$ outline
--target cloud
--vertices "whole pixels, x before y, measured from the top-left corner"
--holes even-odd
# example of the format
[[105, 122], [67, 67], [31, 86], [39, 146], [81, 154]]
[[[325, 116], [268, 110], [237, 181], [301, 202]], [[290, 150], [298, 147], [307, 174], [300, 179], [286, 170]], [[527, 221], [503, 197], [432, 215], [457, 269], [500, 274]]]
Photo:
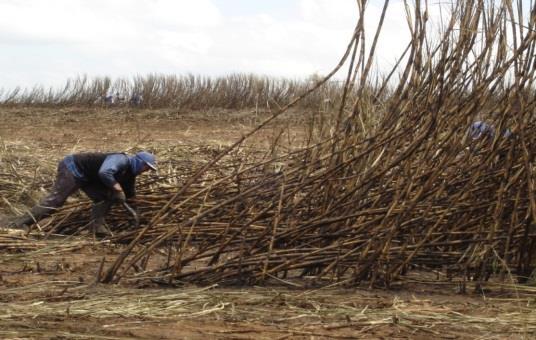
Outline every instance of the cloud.
[[5, 1], [0, 4], [0, 30], [4, 33], [11, 33], [16, 35], [20, 38], [26, 37], [29, 41], [39, 40], [53, 42], [78, 43], [94, 43], [107, 39], [120, 39], [149, 38], [153, 30], [166, 29], [196, 28], [216, 25], [222, 20], [217, 8], [208, 0], [198, 0], [194, 1], [182, 0], [139, 0], [134, 2], [125, 0], [94, 0], [90, 1], [78, 0], [51, 0], [45, 1], [29, 0], [24, 2], [16, 1]]
[[239, 15], [226, 17], [225, 24], [214, 33], [218, 37], [211, 49], [213, 55], [224, 56], [227, 61], [227, 65], [220, 65], [220, 69], [228, 69], [232, 67], [235, 72], [252, 72], [277, 76], [298, 77], [305, 77], [313, 73], [326, 73], [335, 65], [343, 54], [355, 26], [355, 3], [348, 1], [332, 1], [305, 0], [297, 2], [296, 10], [289, 16], [276, 16], [265, 13], [257, 13], [253, 15]]
[[[199, 0], [91, 0], [33, 0], [21, 1], [3, 0], [0, 4], [0, 59], [1, 87], [11, 88], [17, 85], [31, 86], [37, 83], [48, 85], [60, 85], [68, 78], [83, 74], [91, 76], [104, 75], [115, 77], [151, 73], [221, 75], [238, 72], [250, 72], [277, 76], [306, 77], [313, 73], [325, 74], [335, 65], [344, 52], [352, 33], [358, 16], [356, 2], [339, 0], [313, 0], [273, 1], [278, 10], [268, 11], [269, 6], [265, 4], [257, 10], [250, 3], [247, 11], [233, 10], [241, 1]], [[385, 24], [382, 44], [378, 50], [378, 59], [393, 64], [395, 57], [407, 42], [400, 33], [402, 29], [407, 30], [405, 20], [400, 14], [401, 2], [394, 2], [389, 21]], [[373, 0], [367, 10], [367, 31], [369, 36], [373, 34], [382, 5]]]
[[208, 0], [140, 0], [136, 1], [118, 0], [49, 0], [7, 1], [0, 2], [0, 45], [5, 52], [0, 57], [0, 72], [4, 74], [0, 87], [12, 87], [18, 85], [30, 86], [36, 83], [57, 84], [79, 74], [120, 76], [152, 72], [186, 72], [186, 68], [176, 68], [184, 60], [194, 60], [193, 56], [206, 54], [213, 38], [207, 30], [221, 25], [223, 19], [217, 7]]
[[355, 26], [358, 14], [358, 8], [355, 1], [311, 0], [299, 0], [299, 8], [302, 19], [307, 22], [317, 24], [324, 24], [332, 28], [345, 29]]

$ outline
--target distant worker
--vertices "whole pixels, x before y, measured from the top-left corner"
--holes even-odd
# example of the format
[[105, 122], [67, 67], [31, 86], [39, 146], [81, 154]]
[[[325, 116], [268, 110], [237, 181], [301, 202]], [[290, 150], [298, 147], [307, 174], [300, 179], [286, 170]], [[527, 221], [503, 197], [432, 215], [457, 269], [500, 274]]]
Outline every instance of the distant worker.
[[131, 106], [135, 106], [136, 107], [140, 106], [143, 100], [143, 99], [142, 95], [136, 93], [131, 96], [130, 101], [129, 101]]
[[122, 97], [119, 92], [116, 92], [115, 96], [114, 97], [114, 104], [123, 104], [125, 101], [125, 97]]
[[[469, 129], [468, 134], [471, 139], [469, 144], [466, 149], [477, 155], [483, 146], [485, 148], [490, 146], [496, 137], [496, 130], [494, 126], [488, 123], [481, 121], [475, 121]], [[503, 129], [501, 134], [498, 138], [500, 143], [503, 141], [509, 142], [513, 142], [517, 136], [508, 128]], [[498, 148], [496, 150], [497, 153], [493, 159], [496, 164], [500, 164], [504, 160], [505, 160], [508, 154], [508, 149]]]
[[103, 97], [104, 103], [106, 105], [113, 105], [114, 103], [114, 97], [111, 95], [107, 95]]
[[23, 228], [48, 216], [64, 204], [68, 197], [80, 189], [93, 201], [91, 216], [91, 227], [94, 234], [108, 234], [108, 230], [104, 226], [104, 219], [111, 207], [115, 203], [122, 203], [135, 196], [135, 181], [137, 176], [149, 170], [156, 170], [156, 160], [154, 155], [148, 152], [142, 151], [130, 157], [124, 153], [81, 153], [66, 156], [58, 165], [57, 176], [52, 191], [37, 205], [33, 207], [29, 213], [11, 220], [8, 225], [13, 228]]
[[[495, 137], [495, 129], [492, 125], [482, 121], [475, 121], [471, 126], [469, 130], [469, 135], [473, 140], [486, 139], [492, 141]], [[512, 132], [508, 129], [504, 129], [502, 136], [507, 139], [512, 136]]]

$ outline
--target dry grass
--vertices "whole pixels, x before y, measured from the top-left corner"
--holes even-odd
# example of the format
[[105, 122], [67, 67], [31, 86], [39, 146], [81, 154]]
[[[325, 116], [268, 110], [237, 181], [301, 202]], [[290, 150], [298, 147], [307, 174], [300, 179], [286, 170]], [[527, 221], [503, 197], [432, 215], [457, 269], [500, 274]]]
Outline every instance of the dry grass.
[[[229, 324], [241, 322], [240, 330], [229, 330], [228, 334], [253, 333], [266, 336], [273, 332], [295, 336], [325, 336], [335, 338], [352, 338], [381, 334], [387, 329], [395, 334], [432, 335], [448, 338], [469, 338], [478, 334], [482, 338], [502, 338], [506, 336], [518, 336], [527, 338], [536, 332], [536, 315], [530, 298], [517, 300], [513, 303], [505, 303], [498, 298], [493, 298], [484, 303], [469, 299], [464, 304], [459, 301], [448, 301], [447, 297], [431, 299], [426, 296], [380, 296], [364, 292], [358, 294], [336, 290], [328, 290], [301, 292], [258, 288], [221, 290], [213, 286], [202, 288], [186, 287], [178, 291], [155, 289], [136, 290], [118, 287], [100, 286], [88, 286], [73, 282], [44, 282], [34, 285], [2, 290], [0, 300], [14, 302], [2, 303], [4, 313], [0, 317], [0, 324], [9, 326], [0, 332], [4, 336], [43, 336], [48, 331], [27, 329], [21, 325], [27, 320], [42, 322], [92, 319], [100, 324], [93, 332], [120, 330], [128, 326], [130, 330], [141, 329], [152, 323], [174, 323], [187, 320], [224, 320]], [[258, 332], [258, 325], [279, 325], [276, 329], [267, 328], [264, 334]]]

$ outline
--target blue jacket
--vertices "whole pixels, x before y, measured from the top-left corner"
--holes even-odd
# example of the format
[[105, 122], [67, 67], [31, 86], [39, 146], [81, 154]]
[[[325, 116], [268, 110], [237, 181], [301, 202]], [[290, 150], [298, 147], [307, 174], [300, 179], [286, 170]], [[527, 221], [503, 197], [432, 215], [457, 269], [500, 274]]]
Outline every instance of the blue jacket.
[[135, 180], [137, 175], [140, 174], [142, 167], [141, 163], [122, 153], [80, 153], [65, 157], [64, 161], [70, 171], [76, 179], [80, 182], [82, 186], [91, 186], [103, 189], [103, 190], [110, 189], [118, 182], [128, 198], [135, 196]]
[[[472, 139], [475, 140], [482, 138], [487, 138], [493, 140], [496, 134], [494, 126], [485, 122], [481, 121], [475, 121], [471, 126], [469, 130], [469, 134]], [[512, 133], [510, 129], [507, 128], [502, 131], [502, 137], [507, 139], [512, 137]]]

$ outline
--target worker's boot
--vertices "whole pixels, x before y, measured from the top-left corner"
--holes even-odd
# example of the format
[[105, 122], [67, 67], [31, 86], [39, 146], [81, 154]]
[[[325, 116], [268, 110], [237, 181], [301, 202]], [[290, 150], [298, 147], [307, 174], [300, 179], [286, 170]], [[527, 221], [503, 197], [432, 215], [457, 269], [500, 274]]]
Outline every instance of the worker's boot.
[[111, 202], [107, 201], [103, 201], [94, 204], [92, 208], [91, 217], [91, 228], [94, 236], [111, 236], [112, 234], [110, 230], [105, 226], [105, 218], [111, 206]]
[[10, 217], [4, 215], [0, 215], [0, 230], [2, 233], [6, 233], [10, 235], [11, 236], [16, 236], [21, 237], [25, 236], [28, 232], [28, 228], [24, 227], [20, 228], [15, 228], [11, 218], [8, 218]]
[[54, 209], [37, 205], [31, 209], [30, 213], [26, 213], [21, 216], [11, 219], [8, 224], [8, 227], [18, 229], [22, 229], [27, 230], [29, 226], [42, 219], [50, 215], [54, 210]]

